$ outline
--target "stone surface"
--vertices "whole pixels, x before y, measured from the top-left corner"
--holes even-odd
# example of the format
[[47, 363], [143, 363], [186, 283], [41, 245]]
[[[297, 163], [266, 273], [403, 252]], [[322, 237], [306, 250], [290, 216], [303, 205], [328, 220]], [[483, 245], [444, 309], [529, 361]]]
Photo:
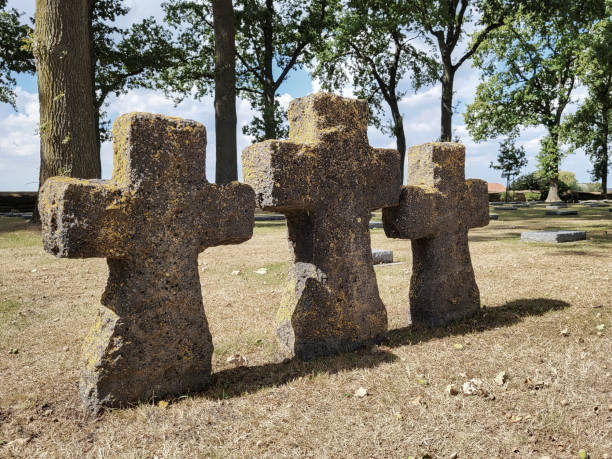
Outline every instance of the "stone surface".
[[399, 153], [395, 150], [370, 148], [367, 137], [368, 109], [366, 101], [343, 98], [329, 94], [320, 93], [292, 101], [289, 108], [289, 141], [270, 140], [247, 147], [242, 153], [244, 180], [255, 189], [257, 205], [264, 210], [284, 213], [287, 217], [288, 237], [295, 256], [277, 317], [279, 342], [302, 360], [352, 350], [369, 343], [381, 341], [387, 334], [387, 314], [379, 294], [372, 262], [369, 227], [371, 210], [397, 204], [401, 182]]
[[489, 214], [489, 219], [492, 220], [497, 220], [499, 219], [499, 215], [497, 214]]
[[423, 145], [410, 148], [407, 154], [409, 174], [407, 178], [408, 186], [402, 187], [399, 206], [382, 209], [386, 235], [393, 238], [412, 239], [413, 269], [410, 285], [410, 313], [412, 322], [439, 325], [474, 314], [480, 307], [479, 291], [475, 279], [470, 257], [467, 234], [470, 228], [487, 225], [489, 221], [487, 183], [480, 180], [464, 180], [465, 147], [456, 143], [428, 143]]
[[372, 249], [372, 256], [373, 264], [393, 263], [393, 251], [389, 250]]
[[545, 211], [546, 216], [547, 215], [578, 215], [578, 211], [574, 210], [567, 210], [563, 209], [555, 210], [550, 209]]
[[499, 211], [510, 211], [517, 210], [517, 207], [513, 206], [496, 206], [495, 205], [494, 210]]
[[577, 241], [582, 240], [586, 240], [586, 232], [582, 231], [538, 231], [534, 232], [521, 232], [521, 240], [528, 242], [544, 242], [557, 243]]
[[132, 113], [119, 117], [113, 126], [114, 148], [114, 171], [110, 181], [54, 177], [46, 181], [40, 192], [39, 207], [43, 228], [44, 249], [57, 257], [77, 258], [106, 257], [109, 268], [109, 276], [94, 325], [87, 339], [79, 394], [87, 410], [94, 413], [102, 406], [116, 407], [156, 397], [200, 391], [210, 380], [213, 345], [203, 307], [197, 263], [198, 253], [211, 246], [240, 243], [253, 235], [254, 195], [251, 187], [235, 182], [225, 186], [208, 185], [205, 176], [206, 132], [204, 126], [193, 121], [142, 113]]
[[559, 202], [549, 202], [545, 203], [547, 204], [546, 208], [565, 207], [563, 208], [567, 207], [567, 203], [562, 201], [557, 201]]
[[587, 203], [588, 206], [593, 207], [609, 207], [609, 205], [604, 203], [600, 203], [594, 202], [596, 203]]
[[563, 204], [548, 205], [547, 204], [546, 209], [551, 209], [553, 210], [563, 208], [567, 208], [567, 204], [563, 203]]

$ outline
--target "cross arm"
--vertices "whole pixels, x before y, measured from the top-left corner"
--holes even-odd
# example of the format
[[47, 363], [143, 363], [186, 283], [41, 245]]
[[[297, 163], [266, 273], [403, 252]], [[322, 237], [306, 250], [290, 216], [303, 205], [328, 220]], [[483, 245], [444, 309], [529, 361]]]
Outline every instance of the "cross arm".
[[39, 193], [39, 211], [42, 224], [43, 244], [46, 251], [58, 257], [66, 258], [121, 257], [126, 253], [122, 243], [126, 240], [125, 233], [128, 228], [123, 196], [120, 190], [106, 181], [98, 180], [85, 180], [63, 177], [52, 177], [45, 182]]
[[401, 190], [398, 206], [383, 208], [383, 223], [386, 236], [391, 238], [412, 239], [417, 239], [435, 235], [439, 230], [442, 217], [441, 213], [443, 201], [442, 195], [434, 189], [418, 186], [404, 186]]
[[206, 185], [197, 199], [201, 200], [198, 206], [202, 211], [202, 218], [198, 219], [200, 237], [200, 251], [212, 246], [241, 243], [251, 238], [253, 234], [255, 198], [253, 190], [250, 186], [237, 182], [233, 182], [222, 186], [213, 184]]
[[269, 140], [246, 147], [243, 151], [242, 156], [244, 182], [253, 187], [256, 204], [260, 209], [280, 212], [309, 209], [313, 195], [311, 191], [317, 186], [317, 179], [315, 175], [317, 170], [315, 149], [308, 145], [286, 141]]
[[465, 195], [465, 201], [463, 205], [463, 217], [468, 228], [481, 227], [489, 225], [489, 213], [488, 190], [487, 182], [476, 179], [469, 179], [466, 181], [467, 191]]
[[360, 166], [368, 168], [365, 176], [367, 180], [366, 195], [368, 206], [372, 209], [397, 205], [399, 201], [399, 192], [402, 180], [401, 173], [399, 152], [394, 149], [371, 148], [370, 164]]

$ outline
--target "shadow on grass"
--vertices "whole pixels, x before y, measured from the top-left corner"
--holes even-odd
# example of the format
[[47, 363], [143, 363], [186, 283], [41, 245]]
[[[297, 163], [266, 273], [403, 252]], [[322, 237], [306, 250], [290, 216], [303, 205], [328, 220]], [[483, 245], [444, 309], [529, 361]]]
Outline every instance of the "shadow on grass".
[[[202, 395], [216, 400], [235, 397], [265, 388], [276, 387], [308, 375], [314, 376], [319, 373], [332, 374], [359, 368], [373, 368], [379, 365], [396, 361], [398, 357], [393, 353], [379, 347], [372, 348], [310, 361], [302, 361], [296, 358], [277, 363], [272, 363], [256, 366], [227, 369], [213, 374], [212, 384]], [[445, 327], [435, 328], [415, 325], [389, 331], [389, 336], [385, 344], [391, 348], [414, 344], [455, 335], [480, 332], [496, 328], [509, 326], [518, 323], [525, 317], [542, 315], [550, 311], [560, 310], [571, 306], [564, 301], [545, 299], [525, 299], [510, 302], [500, 307], [482, 309], [476, 316], [457, 322]]]
[[5, 233], [9, 233], [17, 231], [25, 230], [35, 232], [40, 232], [41, 230], [40, 225], [30, 223], [30, 221], [19, 217], [10, 217], [0, 216], [0, 234]]
[[571, 305], [564, 301], [539, 298], [540, 299], [522, 299], [509, 302], [502, 306], [490, 308], [483, 308], [475, 315], [469, 318], [452, 323], [445, 327], [429, 327], [421, 325], [413, 325], [389, 331], [388, 340], [388, 346], [393, 347], [422, 343], [430, 340], [471, 333], [479, 333], [492, 329], [510, 326], [522, 321], [524, 317], [540, 316], [548, 312], [567, 308]]

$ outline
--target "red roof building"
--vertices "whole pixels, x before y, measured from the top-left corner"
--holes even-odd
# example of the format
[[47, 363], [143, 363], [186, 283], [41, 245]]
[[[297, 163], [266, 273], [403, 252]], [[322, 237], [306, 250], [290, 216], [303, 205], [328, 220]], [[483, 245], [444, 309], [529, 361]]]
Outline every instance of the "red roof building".
[[506, 187], [499, 183], [492, 182], [488, 182], [488, 192], [491, 193], [498, 193], [506, 191]]

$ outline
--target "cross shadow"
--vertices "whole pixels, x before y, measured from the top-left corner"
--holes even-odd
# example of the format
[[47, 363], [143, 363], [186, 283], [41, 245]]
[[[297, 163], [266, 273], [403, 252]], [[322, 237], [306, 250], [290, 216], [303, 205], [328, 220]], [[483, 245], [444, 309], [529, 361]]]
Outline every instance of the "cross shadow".
[[[309, 361], [302, 361], [296, 358], [286, 360], [280, 363], [271, 363], [255, 366], [233, 368], [220, 371], [214, 374], [209, 389], [200, 395], [216, 400], [235, 397], [265, 388], [280, 386], [301, 377], [318, 373], [335, 374], [342, 371], [360, 368], [374, 368], [381, 364], [395, 361], [399, 358], [388, 350], [378, 347]], [[475, 316], [446, 326], [436, 328], [417, 325], [390, 330], [385, 345], [391, 348], [420, 343], [434, 339], [438, 339], [450, 336], [484, 331], [496, 328], [510, 326], [519, 322], [525, 317], [542, 315], [550, 311], [560, 310], [570, 306], [567, 302], [548, 299], [522, 299], [509, 302], [499, 307], [481, 309]]]

